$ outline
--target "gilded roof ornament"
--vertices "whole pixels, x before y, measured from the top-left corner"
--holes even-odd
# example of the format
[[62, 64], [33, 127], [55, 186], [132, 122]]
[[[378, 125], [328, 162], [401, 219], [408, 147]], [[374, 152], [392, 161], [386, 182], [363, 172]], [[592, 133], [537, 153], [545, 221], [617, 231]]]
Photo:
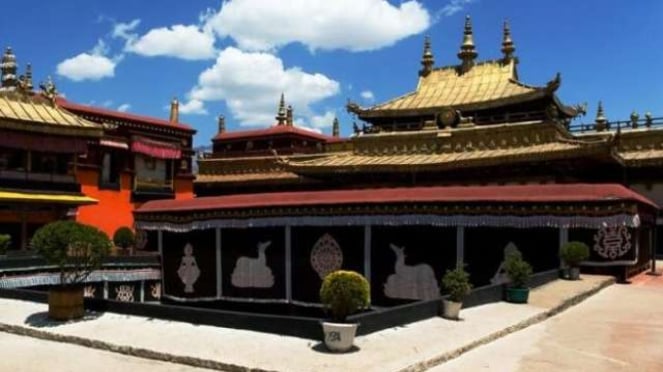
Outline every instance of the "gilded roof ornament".
[[474, 60], [477, 58], [478, 54], [475, 49], [475, 43], [474, 45], [472, 26], [471, 19], [468, 14], [465, 21], [463, 41], [461, 47], [460, 51], [457, 55], [460, 60], [462, 61], [461, 66], [461, 72], [464, 73], [470, 70], [474, 64]]
[[652, 126], [653, 122], [652, 114], [650, 112], [646, 112], [645, 115], [645, 126], [648, 128]]
[[339, 121], [337, 117], [335, 117], [333, 121], [332, 131], [332, 135], [335, 137], [339, 137], [340, 135], [340, 128]]
[[293, 126], [294, 124], [293, 111], [293, 107], [290, 105], [287, 106], [286, 115], [286, 125], [289, 126]]
[[423, 68], [419, 71], [419, 75], [423, 77], [427, 76], [432, 71], [434, 63], [434, 57], [431, 50], [431, 46], [430, 37], [426, 35], [424, 42], [424, 49], [421, 62]]
[[2, 74], [1, 83], [2, 88], [11, 88], [17, 86], [17, 66], [16, 57], [12, 51], [11, 47], [7, 47], [4, 53], [0, 62], [0, 70]]
[[277, 115], [275, 118], [277, 121], [277, 125], [286, 125], [287, 115], [285, 106], [284, 93], [282, 93], [280, 99], [279, 107], [278, 108]]
[[630, 116], [631, 127], [635, 129], [639, 127], [638, 126], [639, 114], [634, 110], [633, 110]]
[[511, 33], [510, 26], [506, 19], [503, 26], [503, 37], [502, 46], [501, 50], [503, 54], [503, 59], [504, 63], [508, 63], [513, 60], [513, 61], [518, 62], [514, 55], [516, 50], [515, 46], [511, 37]]
[[46, 82], [40, 84], [40, 87], [42, 91], [42, 95], [49, 99], [52, 103], [54, 103], [56, 98], [57, 98], [59, 92], [57, 90], [56, 86], [53, 81], [50, 75], [47, 78]]
[[179, 103], [176, 97], [174, 97], [171, 102], [170, 113], [169, 120], [171, 123], [175, 123], [179, 122]]
[[607, 125], [608, 121], [606, 117], [605, 116], [602, 101], [598, 102], [597, 114], [595, 120], [596, 126], [596, 130], [598, 131], [602, 131], [606, 129], [607, 129]]

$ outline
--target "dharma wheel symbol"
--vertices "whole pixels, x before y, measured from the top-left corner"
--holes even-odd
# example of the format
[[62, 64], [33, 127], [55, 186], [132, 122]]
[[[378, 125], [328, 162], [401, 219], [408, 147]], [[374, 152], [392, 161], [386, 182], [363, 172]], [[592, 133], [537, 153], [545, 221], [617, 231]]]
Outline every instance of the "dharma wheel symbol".
[[312, 267], [320, 277], [322, 279], [331, 272], [341, 268], [343, 260], [343, 253], [337, 241], [330, 234], [324, 234], [314, 245], [311, 252], [310, 259]]

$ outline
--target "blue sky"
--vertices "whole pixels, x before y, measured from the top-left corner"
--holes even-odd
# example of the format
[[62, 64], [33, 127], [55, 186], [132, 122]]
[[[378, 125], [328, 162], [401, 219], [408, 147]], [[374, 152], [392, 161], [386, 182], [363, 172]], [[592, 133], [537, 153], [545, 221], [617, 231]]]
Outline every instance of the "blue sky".
[[663, 22], [663, 2], [656, 0], [561, 0], [551, 1], [505, 0], [385, 1], [381, 0], [291, 1], [251, 0], [211, 1], [61, 0], [57, 1], [16, 1], [3, 4], [3, 18], [0, 24], [0, 44], [14, 48], [21, 70], [31, 61], [35, 80], [42, 81], [50, 74], [67, 98], [77, 102], [166, 118], [168, 102], [176, 95], [182, 103], [181, 120], [197, 128], [196, 145], [207, 145], [216, 130], [216, 115], [225, 114], [229, 130], [254, 128], [272, 123], [281, 90], [294, 107], [296, 123], [330, 134], [333, 115], [339, 116], [344, 136], [351, 132], [352, 118], [343, 109], [348, 98], [367, 107], [415, 89], [424, 35], [431, 35], [436, 66], [456, 64], [465, 13], [472, 16], [479, 59], [498, 58], [503, 20], [509, 18], [519, 63], [520, 81], [540, 86], [561, 71], [562, 85], [558, 93], [564, 104], [589, 103], [589, 114], [582, 121], [593, 121], [597, 100], [602, 99], [609, 119], [626, 119], [632, 110], [663, 116], [663, 53], [660, 26]]

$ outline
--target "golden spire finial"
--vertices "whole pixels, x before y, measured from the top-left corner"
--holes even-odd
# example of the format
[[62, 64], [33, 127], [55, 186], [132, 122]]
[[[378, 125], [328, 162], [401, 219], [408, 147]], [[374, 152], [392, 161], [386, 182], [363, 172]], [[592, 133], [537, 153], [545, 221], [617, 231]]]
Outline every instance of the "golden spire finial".
[[505, 20], [503, 27], [503, 37], [502, 46], [501, 50], [503, 54], [503, 59], [506, 64], [513, 60], [517, 62], [517, 60], [514, 56], [515, 50], [515, 46], [511, 37], [510, 26], [508, 20]]
[[431, 72], [433, 68], [434, 62], [434, 57], [431, 50], [431, 45], [430, 38], [427, 34], [424, 41], [424, 48], [421, 63], [423, 68], [419, 71], [419, 75], [423, 77], [427, 76]]
[[32, 68], [30, 63], [27, 63], [26, 68], [25, 79], [26, 89], [30, 91], [32, 91], [33, 87], [32, 74]]
[[58, 92], [56, 87], [50, 75], [48, 76], [47, 77], [46, 82], [40, 84], [40, 87], [42, 91], [42, 95], [47, 98], [53, 103], [54, 103], [58, 95]]
[[468, 14], [465, 21], [463, 41], [460, 51], [457, 55], [460, 60], [462, 61], [461, 65], [461, 69], [463, 73], [469, 71], [472, 67], [474, 65], [474, 61], [478, 55], [475, 49], [475, 43], [474, 45], [472, 26], [471, 19]]
[[605, 130], [607, 128], [607, 124], [608, 120], [605, 116], [602, 101], [598, 102], [597, 114], [595, 120], [596, 126], [596, 130], [599, 131]]
[[3, 56], [0, 62], [0, 70], [2, 75], [1, 82], [1, 86], [4, 88], [11, 88], [17, 86], [17, 66], [16, 57], [13, 52], [11, 47], [7, 47]]
[[175, 123], [179, 122], [179, 103], [176, 97], [174, 97], [171, 102], [170, 112], [170, 116], [169, 120], [171, 123]]
[[224, 133], [226, 132], [225, 119], [224, 115], [219, 115], [218, 118], [218, 133]]
[[279, 107], [278, 108], [277, 115], [275, 118], [277, 121], [277, 125], [285, 125], [287, 120], [287, 115], [285, 106], [284, 93], [282, 93], [280, 99]]
[[340, 135], [340, 126], [339, 121], [337, 117], [335, 117], [333, 121], [332, 135], [335, 137], [339, 137]]

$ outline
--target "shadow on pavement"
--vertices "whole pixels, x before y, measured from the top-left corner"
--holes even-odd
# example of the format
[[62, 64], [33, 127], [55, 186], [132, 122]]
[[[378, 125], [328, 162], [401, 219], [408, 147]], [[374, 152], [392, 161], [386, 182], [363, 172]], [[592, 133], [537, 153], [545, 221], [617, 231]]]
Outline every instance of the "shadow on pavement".
[[[325, 345], [323, 342], [319, 342], [310, 348], [313, 350], [320, 353], [329, 354], [338, 354], [340, 353], [330, 351]], [[342, 354], [345, 354], [350, 353], [354, 353], [360, 351], [360, 348], [355, 345], [353, 345], [350, 350], [347, 351]]]
[[61, 326], [62, 325], [75, 323], [88, 321], [97, 319], [104, 314], [101, 312], [86, 311], [85, 315], [82, 318], [73, 320], [65, 321], [61, 321], [53, 320], [48, 317], [48, 312], [38, 312], [30, 315], [25, 319], [24, 324], [37, 328], [45, 328]]

